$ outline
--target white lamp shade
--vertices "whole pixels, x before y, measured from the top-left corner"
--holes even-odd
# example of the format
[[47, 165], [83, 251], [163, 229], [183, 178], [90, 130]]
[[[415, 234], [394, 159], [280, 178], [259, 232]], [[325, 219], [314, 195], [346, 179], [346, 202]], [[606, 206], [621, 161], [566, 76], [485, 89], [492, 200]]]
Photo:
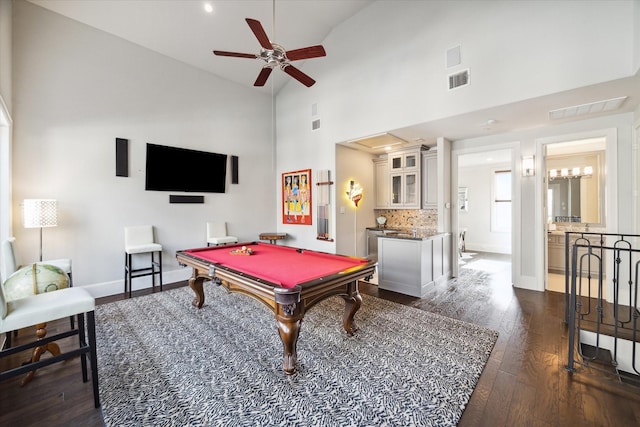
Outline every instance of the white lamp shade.
[[23, 205], [23, 222], [25, 228], [33, 228], [52, 227], [57, 226], [57, 201], [53, 199], [25, 199]]

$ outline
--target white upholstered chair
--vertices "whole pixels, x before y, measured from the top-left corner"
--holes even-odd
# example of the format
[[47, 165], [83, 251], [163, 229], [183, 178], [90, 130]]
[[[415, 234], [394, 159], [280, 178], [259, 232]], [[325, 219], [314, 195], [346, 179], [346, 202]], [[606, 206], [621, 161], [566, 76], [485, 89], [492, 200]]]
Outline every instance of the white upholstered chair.
[[227, 231], [226, 222], [207, 222], [207, 246], [215, 245], [213, 246], [224, 245], [234, 243], [238, 243], [238, 238], [236, 237], [227, 235]]
[[[125, 271], [124, 292], [131, 298], [132, 286], [131, 282], [133, 278], [148, 276], [152, 275], [152, 287], [155, 292], [155, 275], [158, 274], [159, 278], [160, 291], [162, 291], [162, 246], [155, 242], [154, 227], [151, 225], [125, 227]], [[151, 264], [138, 268], [133, 268], [133, 255], [138, 255], [141, 254], [150, 254], [151, 258]], [[156, 254], [158, 255], [158, 260], [154, 259]]]
[[[5, 280], [21, 267], [21, 264], [17, 262], [15, 243], [16, 240], [13, 236], [2, 242], [0, 249], [1, 256], [0, 269], [0, 282]], [[71, 259], [55, 259], [38, 262], [38, 264], [43, 264], [52, 265], [59, 268], [67, 274], [69, 278], [69, 287], [73, 286], [72, 269], [72, 264]], [[70, 322], [72, 330], [74, 327], [74, 317], [71, 316]]]
[[[2, 257], [2, 261], [0, 265], [0, 276], [5, 280], [18, 269], [21, 267], [17, 260], [15, 245], [16, 238], [12, 237], [2, 242], [0, 250]], [[63, 270], [69, 277], [71, 286], [73, 281], [72, 272], [72, 263], [71, 259], [62, 258], [64, 259], [58, 259], [41, 261], [42, 264], [53, 265]]]
[[[6, 346], [0, 349], [0, 358], [4, 358], [25, 350], [38, 348], [52, 345], [55, 340], [78, 335], [78, 347], [51, 357], [35, 360], [30, 363], [0, 372], [0, 381], [27, 373], [33, 373], [38, 369], [52, 364], [76, 357], [80, 354], [83, 381], [88, 382], [87, 367], [87, 356], [89, 357], [91, 369], [94, 400], [94, 404], [96, 408], [100, 406], [98, 381], [94, 308], [95, 310], [95, 300], [88, 291], [80, 287], [63, 289], [32, 295], [11, 301], [7, 301], [4, 290], [4, 284], [7, 280], [0, 287], [0, 334], [6, 334]], [[71, 316], [77, 317], [78, 328], [47, 336], [13, 347], [11, 345], [11, 331], [36, 325], [40, 328], [44, 328], [45, 323]], [[61, 270], [57, 269], [64, 278], [68, 281], [68, 276]], [[85, 330], [85, 315], [86, 317], [86, 333]]]

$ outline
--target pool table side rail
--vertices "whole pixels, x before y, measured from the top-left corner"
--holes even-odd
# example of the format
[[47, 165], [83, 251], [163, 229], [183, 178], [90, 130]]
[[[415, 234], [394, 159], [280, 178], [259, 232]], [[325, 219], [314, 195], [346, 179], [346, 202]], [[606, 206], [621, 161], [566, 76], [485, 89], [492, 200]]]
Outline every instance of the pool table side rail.
[[[320, 278], [309, 281], [290, 289], [282, 287], [279, 283], [274, 283], [234, 269], [196, 257], [184, 251], [179, 251], [175, 254], [180, 264], [194, 268], [193, 276], [211, 280], [217, 278], [223, 281], [226, 289], [230, 292], [241, 293], [258, 300], [271, 308], [275, 310], [275, 288], [280, 288], [279, 293], [286, 293], [288, 289], [292, 294], [300, 291], [301, 299], [305, 300], [305, 307], [308, 309], [322, 300], [334, 295], [344, 295], [348, 284], [372, 276], [375, 272], [376, 262], [372, 261]], [[210, 267], [214, 267], [214, 278], [209, 274]]]

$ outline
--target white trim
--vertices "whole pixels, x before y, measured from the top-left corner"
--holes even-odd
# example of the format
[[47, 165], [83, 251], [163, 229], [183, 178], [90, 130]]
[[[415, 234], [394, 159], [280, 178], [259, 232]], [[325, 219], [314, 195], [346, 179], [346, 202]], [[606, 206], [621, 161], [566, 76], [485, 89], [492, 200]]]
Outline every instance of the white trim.
[[640, 230], [640, 199], [639, 197], [640, 185], [639, 181], [640, 177], [640, 108], [637, 113], [637, 118], [634, 123], [632, 131], [632, 153], [633, 157], [632, 162], [632, 176], [633, 220], [634, 234], [639, 234]]
[[517, 281], [518, 285], [517, 287], [523, 289], [537, 291], [539, 291], [537, 283], [537, 277], [535, 276], [519, 276]]
[[[115, 281], [105, 282], [82, 286], [84, 288], [91, 293], [94, 298], [102, 297], [120, 294], [124, 292], [124, 280], [117, 280]], [[163, 271], [163, 284], [170, 283], [174, 283], [188, 280], [192, 274], [192, 268], [182, 268], [178, 270]], [[151, 288], [151, 277], [136, 279], [132, 281], [132, 288], [134, 291], [144, 289]], [[156, 287], [158, 287], [157, 277], [156, 279]]]
[[12, 236], [12, 190], [11, 179], [12, 169], [11, 165], [12, 149], [12, 119], [2, 96], [0, 94], [0, 241], [3, 241]]

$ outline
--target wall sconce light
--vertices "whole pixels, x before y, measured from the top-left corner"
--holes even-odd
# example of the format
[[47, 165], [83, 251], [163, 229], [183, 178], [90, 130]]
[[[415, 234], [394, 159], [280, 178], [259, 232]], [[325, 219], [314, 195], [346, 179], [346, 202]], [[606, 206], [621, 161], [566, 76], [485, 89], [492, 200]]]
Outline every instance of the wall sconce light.
[[530, 177], [535, 175], [535, 166], [534, 157], [533, 155], [529, 155], [527, 156], [522, 156], [522, 176], [525, 177]]
[[353, 180], [349, 180], [348, 189], [346, 193], [348, 199], [354, 203], [355, 207], [358, 207], [358, 202], [362, 199], [363, 191], [361, 185]]

